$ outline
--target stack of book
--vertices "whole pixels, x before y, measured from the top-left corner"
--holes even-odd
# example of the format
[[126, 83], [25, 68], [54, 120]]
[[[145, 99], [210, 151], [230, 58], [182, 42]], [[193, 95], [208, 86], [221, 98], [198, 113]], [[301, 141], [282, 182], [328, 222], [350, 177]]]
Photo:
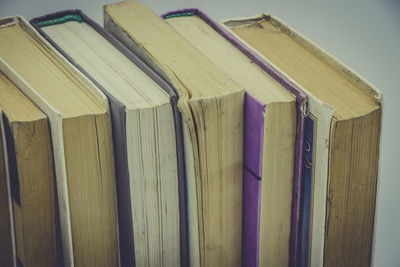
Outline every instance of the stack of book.
[[127, 1], [104, 6], [104, 29], [79, 10], [67, 10], [34, 18], [28, 23], [23, 17], [8, 17], [0, 20], [0, 266], [359, 266], [370, 266], [374, 243], [374, 230], [382, 109], [382, 94], [358, 75], [313, 43], [272, 15], [263, 14], [252, 17], [225, 20], [218, 24], [198, 9], [186, 9], [169, 12], [159, 16], [138, 1]]

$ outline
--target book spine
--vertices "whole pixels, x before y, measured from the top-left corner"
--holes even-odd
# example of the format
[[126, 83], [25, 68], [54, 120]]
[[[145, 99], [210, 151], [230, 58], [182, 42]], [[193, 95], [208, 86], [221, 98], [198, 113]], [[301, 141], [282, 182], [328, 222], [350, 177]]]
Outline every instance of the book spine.
[[243, 193], [243, 225], [242, 238], [243, 242], [242, 253], [242, 266], [258, 266], [259, 260], [259, 241], [260, 219], [260, 201], [261, 185], [262, 159], [264, 127], [264, 121], [265, 105], [259, 102], [254, 98], [250, 94], [246, 93], [245, 98], [244, 129], [244, 170]]
[[303, 165], [302, 180], [303, 182], [301, 191], [300, 220], [300, 228], [298, 236], [299, 242], [299, 247], [297, 265], [303, 267], [307, 267], [309, 263], [310, 253], [309, 247], [311, 240], [310, 241], [311, 227], [311, 221], [313, 202], [313, 187], [314, 181], [313, 172], [313, 168], [315, 137], [314, 133], [315, 125], [315, 121], [312, 116], [307, 116], [305, 120], [305, 126], [304, 130], [305, 134], [305, 138], [303, 156]]

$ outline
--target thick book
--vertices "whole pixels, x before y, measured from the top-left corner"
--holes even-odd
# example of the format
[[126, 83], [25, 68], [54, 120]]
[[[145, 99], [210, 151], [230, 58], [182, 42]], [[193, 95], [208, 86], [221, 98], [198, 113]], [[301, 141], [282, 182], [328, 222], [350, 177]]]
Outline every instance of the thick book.
[[300, 87], [309, 97], [310, 114], [308, 127], [313, 128], [314, 136], [306, 142], [306, 161], [310, 166], [309, 171], [311, 178], [306, 187], [303, 201], [307, 206], [303, 213], [302, 228], [302, 245], [297, 266], [370, 266], [373, 248], [375, 211], [378, 179], [378, 165], [382, 112], [382, 93], [354, 72], [326, 52], [275, 17], [264, 14], [252, 17], [223, 20], [222, 24], [237, 38], [247, 45], [249, 50], [255, 53], [282, 74]]
[[[183, 145], [181, 119], [177, 106], [177, 96], [170, 86], [135, 55], [110, 34], [79, 10], [66, 10], [34, 18], [30, 22], [43, 37], [47, 40], [75, 66], [100, 88], [109, 99], [112, 120], [118, 200], [120, 255], [122, 266], [135, 266], [135, 254], [139, 257], [157, 257], [159, 261], [168, 266], [187, 266], [187, 226]], [[144, 165], [144, 169], [138, 166], [139, 161]], [[153, 219], [145, 221], [147, 217]]]
[[112, 140], [108, 101], [104, 95], [97, 87], [66, 60], [26, 21], [20, 17], [8, 17], [0, 20], [0, 69], [48, 118], [50, 125], [57, 190], [58, 210], [60, 218], [60, 231], [62, 243], [62, 257], [59, 264], [66, 266], [118, 266], [118, 244], [116, 194]]
[[289, 252], [297, 248], [300, 217], [300, 207], [303, 161], [304, 121], [307, 114], [307, 99], [305, 94], [250, 52], [218, 24], [201, 11], [197, 9], [184, 9], [166, 13], [161, 16], [179, 33], [183, 36], [234, 80], [246, 89], [244, 124], [245, 128], [244, 143], [243, 246], [242, 266], [284, 266], [289, 264]]
[[[242, 169], [244, 89], [232, 81], [216, 66], [184, 39], [157, 15], [142, 4], [135, 1], [127, 1], [105, 7], [105, 28], [155, 70], [175, 88], [179, 96], [178, 107], [182, 115], [184, 134], [184, 142], [188, 201], [190, 266], [239, 266], [241, 261], [242, 195]], [[141, 266], [148, 264], [144, 261]]]
[[[50, 132], [47, 117], [12, 83], [0, 72], [0, 109], [2, 109], [1, 130], [4, 152], [6, 180], [11, 190], [1, 197], [6, 197], [9, 193], [12, 206], [7, 216], [3, 213], [4, 218], [12, 218], [9, 222], [10, 236], [14, 237], [13, 242], [15, 247], [10, 247], [14, 253], [2, 256], [2, 261], [13, 255], [13, 262], [20, 266], [55, 266], [57, 262], [56, 235], [55, 194], [55, 181], [53, 165]], [[1, 245], [11, 244], [8, 241]], [[3, 262], [4, 266], [12, 266]], [[6, 182], [2, 179], [2, 185]]]

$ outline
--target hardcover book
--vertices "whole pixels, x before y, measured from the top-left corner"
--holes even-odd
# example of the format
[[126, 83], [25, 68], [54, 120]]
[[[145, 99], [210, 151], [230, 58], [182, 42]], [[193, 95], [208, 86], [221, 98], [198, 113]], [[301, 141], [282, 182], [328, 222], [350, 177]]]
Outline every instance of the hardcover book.
[[[2, 261], [13, 256], [12, 265], [10, 261], [1, 266], [12, 266], [15, 262], [18, 266], [53, 266], [57, 265], [56, 234], [55, 198], [55, 183], [50, 135], [47, 117], [13, 84], [0, 72], [0, 107], [3, 111], [1, 128], [6, 166], [6, 177], [10, 190], [11, 209], [7, 209], [8, 216], [2, 212], [2, 218], [9, 218], [9, 236], [13, 236], [15, 247], [9, 247], [14, 253], [2, 256]], [[5, 241], [2, 245], [10, 244], [10, 241]], [[6, 191], [2, 197], [6, 197], [9, 193]]]
[[183, 147], [181, 117], [177, 109], [177, 96], [171, 87], [134, 54], [96, 23], [79, 10], [67, 10], [32, 19], [31, 23], [38, 31], [48, 41], [74, 65], [104, 92], [110, 102], [113, 130], [118, 200], [120, 254], [122, 266], [134, 266], [136, 257], [138, 262], [143, 262], [143, 257], [157, 259], [157, 265], [178, 266], [187, 266], [187, 227]]
[[[4, 129], [0, 127], [0, 137], [1, 135], [0, 144], [0, 266], [14, 266], [15, 262], [14, 230], [13, 229], [11, 201], [9, 180], [6, 176], [6, 163], [4, 145], [5, 141], [3, 143]], [[2, 119], [3, 113], [0, 107], [0, 125], [2, 125]]]
[[178, 32], [183, 36], [234, 80], [246, 89], [244, 123], [245, 127], [244, 146], [243, 245], [242, 266], [287, 266], [289, 262], [289, 251], [296, 249], [298, 232], [303, 163], [304, 119], [307, 113], [307, 106], [305, 94], [252, 54], [220, 26], [198, 9], [184, 9], [166, 13], [161, 16]]
[[382, 112], [382, 94], [375, 88], [347, 67], [278, 19], [272, 15], [263, 14], [254, 17], [223, 20], [222, 25], [251, 50], [288, 79], [297, 84], [309, 97], [310, 116], [306, 128], [313, 128], [314, 136], [306, 136], [305, 162], [310, 166], [306, 171], [311, 174], [311, 179], [306, 183], [303, 200], [304, 206], [301, 233], [302, 246], [296, 266], [370, 266], [373, 246], [375, 207], [378, 179], [378, 165]]
[[[243, 122], [244, 90], [230, 79], [215, 65], [185, 40], [165, 22], [142, 4], [135, 1], [127, 1], [105, 7], [105, 28], [155, 70], [175, 88], [179, 95], [178, 108], [182, 114], [187, 184], [190, 250], [190, 266], [240, 266], [241, 260], [242, 196], [242, 172]], [[141, 262], [139, 266], [148, 266], [148, 262]]]
[[21, 17], [8, 17], [0, 20], [0, 70], [49, 118], [57, 189], [58, 208], [60, 220], [62, 247], [62, 256], [61, 261], [66, 266], [118, 266], [117, 218], [114, 167], [112, 140], [108, 102], [106, 98], [92, 82], [84, 76], [66, 60]]

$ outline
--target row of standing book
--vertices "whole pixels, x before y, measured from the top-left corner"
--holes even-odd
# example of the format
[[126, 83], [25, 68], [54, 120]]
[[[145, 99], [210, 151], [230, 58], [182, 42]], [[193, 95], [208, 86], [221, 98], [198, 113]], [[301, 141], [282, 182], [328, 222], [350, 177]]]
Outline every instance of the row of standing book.
[[7, 266], [358, 266], [371, 266], [373, 256], [375, 211], [378, 180], [378, 165], [382, 112], [382, 94], [354, 72], [274, 16], [265, 14], [250, 17], [224, 20], [219, 25], [198, 9], [176, 10], [159, 16], [139, 2], [127, 1], [104, 6], [104, 29], [79, 10], [68, 10], [34, 18], [29, 23], [21, 16], [0, 19], [0, 109], [1, 113], [0, 176], [0, 266]]

